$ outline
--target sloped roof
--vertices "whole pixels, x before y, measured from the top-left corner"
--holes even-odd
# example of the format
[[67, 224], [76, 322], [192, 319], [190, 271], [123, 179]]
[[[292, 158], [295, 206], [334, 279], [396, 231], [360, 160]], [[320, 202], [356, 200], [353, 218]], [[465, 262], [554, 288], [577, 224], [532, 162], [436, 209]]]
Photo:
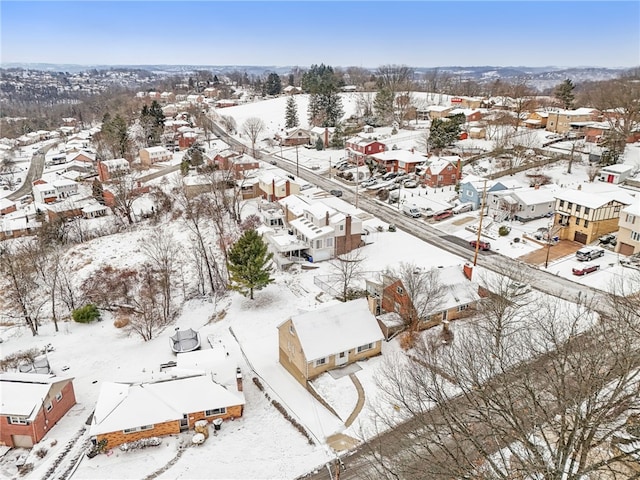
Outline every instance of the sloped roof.
[[28, 373], [4, 373], [0, 375], [0, 390], [2, 393], [0, 400], [0, 415], [8, 415], [25, 417], [32, 422], [43, 404], [43, 401], [54, 384], [64, 382], [71, 381], [73, 377], [59, 377], [42, 374]]
[[633, 197], [622, 191], [597, 192], [587, 192], [579, 190], [566, 190], [556, 193], [555, 197], [575, 204], [595, 209], [614, 201], [620, 202], [624, 205], [629, 205], [633, 203]]
[[384, 339], [383, 335], [375, 318], [369, 309], [366, 298], [352, 301], [296, 315], [291, 317], [295, 332], [298, 337], [307, 361], [311, 361]]

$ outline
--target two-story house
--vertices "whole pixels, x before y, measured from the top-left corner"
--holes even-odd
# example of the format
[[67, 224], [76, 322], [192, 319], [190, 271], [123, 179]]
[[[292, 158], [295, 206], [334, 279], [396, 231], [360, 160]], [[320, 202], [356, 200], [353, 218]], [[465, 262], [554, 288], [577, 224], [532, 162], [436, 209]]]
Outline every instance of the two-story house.
[[630, 255], [640, 253], [640, 196], [629, 205], [622, 209], [619, 221], [617, 240], [615, 251], [623, 255]]
[[364, 165], [367, 159], [373, 155], [386, 151], [386, 145], [381, 142], [356, 136], [345, 141], [345, 150], [347, 154], [348, 161], [353, 164], [360, 165]]
[[308, 130], [298, 127], [295, 127], [277, 132], [274, 138], [283, 146], [287, 146], [306, 145], [310, 144], [311, 138], [310, 132]]
[[461, 162], [460, 157], [454, 156], [456, 157], [443, 157], [432, 160], [426, 168], [422, 177], [422, 183], [431, 187], [441, 187], [455, 185], [459, 180], [461, 172]]
[[35, 181], [32, 187], [32, 191], [34, 202], [44, 204], [52, 203], [58, 200], [57, 193], [55, 187], [51, 184], [41, 179], [36, 181]]
[[389, 150], [371, 155], [371, 157], [379, 170], [383, 170], [387, 172], [399, 172], [408, 174], [416, 172], [416, 167], [425, 163], [427, 159], [423, 154], [410, 150]]
[[261, 196], [266, 200], [270, 202], [279, 200], [290, 195], [294, 195], [300, 193], [300, 184], [297, 182], [273, 173], [264, 171], [260, 174], [259, 179], [258, 188]]
[[77, 194], [78, 192], [78, 183], [72, 180], [64, 178], [59, 178], [52, 182], [52, 184], [56, 191], [57, 197], [60, 199], [64, 199]]
[[311, 380], [325, 372], [334, 369], [381, 354], [383, 335], [374, 316], [369, 310], [366, 299], [358, 299], [292, 316], [278, 326], [279, 350], [279, 360], [281, 365], [299, 382], [304, 386]]
[[142, 165], [149, 166], [159, 162], [165, 162], [169, 161], [173, 159], [173, 153], [166, 148], [162, 146], [156, 146], [152, 147], [148, 147], [140, 149], [139, 154], [140, 160]]
[[487, 199], [488, 216], [496, 221], [513, 220], [525, 222], [536, 219], [545, 217], [549, 217], [553, 214], [555, 207], [555, 197], [559, 187], [553, 185], [525, 188], [519, 188], [495, 191], [488, 194]]
[[473, 178], [465, 178], [465, 181], [460, 184], [459, 197], [460, 203], [472, 203], [474, 210], [479, 209], [486, 189], [487, 195], [491, 192], [507, 189], [507, 186], [502, 183], [489, 180], [486, 181], [478, 177]]
[[587, 192], [580, 190], [566, 190], [556, 193], [554, 225], [559, 231], [558, 236], [562, 239], [573, 240], [587, 245], [602, 235], [617, 231], [622, 208], [633, 203], [633, 198], [624, 192], [619, 191]]
[[563, 134], [573, 131], [585, 131], [588, 125], [592, 122], [597, 120], [600, 114], [598, 110], [591, 108], [582, 107], [574, 110], [565, 110], [549, 111], [545, 130], [556, 133]]
[[98, 161], [98, 173], [100, 181], [104, 182], [109, 181], [119, 176], [129, 173], [130, 169], [130, 165], [128, 161], [122, 157], [118, 159]]

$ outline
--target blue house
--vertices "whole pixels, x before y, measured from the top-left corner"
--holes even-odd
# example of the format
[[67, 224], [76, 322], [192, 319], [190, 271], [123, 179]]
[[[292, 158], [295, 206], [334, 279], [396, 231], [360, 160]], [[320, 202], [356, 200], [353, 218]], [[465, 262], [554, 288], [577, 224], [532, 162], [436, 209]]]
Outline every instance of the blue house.
[[[479, 209], [482, 202], [483, 192], [485, 184], [485, 180], [477, 178], [460, 183], [459, 200], [462, 203], [469, 203], [473, 204], [473, 209], [475, 210]], [[487, 193], [502, 190], [509, 188], [502, 183], [489, 180], [487, 180], [486, 185]]]

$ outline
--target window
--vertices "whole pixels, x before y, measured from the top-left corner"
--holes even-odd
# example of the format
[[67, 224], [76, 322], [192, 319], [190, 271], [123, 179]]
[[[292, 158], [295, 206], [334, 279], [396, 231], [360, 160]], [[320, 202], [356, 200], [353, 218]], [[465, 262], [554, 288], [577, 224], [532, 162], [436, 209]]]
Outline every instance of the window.
[[295, 335], [295, 331], [292, 323], [289, 327], [289, 330], [290, 334]]
[[584, 215], [587, 216], [588, 216], [590, 212], [590, 208], [586, 207], [584, 209]]
[[585, 228], [588, 227], [589, 223], [589, 221], [585, 219], [584, 222], [584, 226]]
[[399, 295], [403, 295], [404, 293], [403, 288], [399, 286], [398, 286], [396, 290], [396, 291]]
[[322, 240], [317, 240], [316, 243], [316, 249], [318, 249], [322, 248]]
[[326, 364], [326, 358], [320, 358], [315, 361], [315, 366], [317, 367]]
[[576, 225], [580, 225], [580, 218], [576, 217], [575, 222]]
[[564, 200], [560, 200], [559, 202], [559, 206], [560, 208], [564, 208]]
[[469, 305], [467, 304], [463, 305], [461, 305], [457, 307], [457, 311], [460, 312], [469, 309]]
[[631, 239], [634, 241], [640, 241], [640, 232], [631, 231]]
[[127, 434], [132, 433], [143, 431], [152, 430], [154, 427], [154, 425], [146, 425], [144, 426], [137, 427], [125, 429], [124, 428], [123, 433]]
[[48, 402], [45, 407], [47, 412], [50, 412], [51, 411], [53, 407], [52, 402]]
[[621, 209], [622, 208], [618, 205], [619, 206], [615, 206], [614, 209], [614, 213], [619, 213]]
[[339, 230], [342, 231], [344, 230], [344, 225], [341, 224], [339, 227]]
[[9, 424], [18, 425], [29, 425], [29, 423], [24, 417], [8, 416]]
[[369, 350], [373, 348], [373, 343], [370, 343], [357, 347], [357, 352], [359, 353]]
[[570, 212], [571, 211], [573, 207], [573, 203], [572, 202], [568, 202], [567, 204], [567, 208]]
[[205, 416], [210, 416], [221, 415], [226, 413], [226, 407], [221, 407], [223, 408], [218, 408], [209, 410], [205, 410]]
[[62, 399], [63, 395], [62, 392], [58, 392], [55, 396], [56, 401], [58, 402]]
[[333, 247], [334, 243], [334, 239], [332, 238], [327, 238], [326, 241], [326, 246], [329, 247]]

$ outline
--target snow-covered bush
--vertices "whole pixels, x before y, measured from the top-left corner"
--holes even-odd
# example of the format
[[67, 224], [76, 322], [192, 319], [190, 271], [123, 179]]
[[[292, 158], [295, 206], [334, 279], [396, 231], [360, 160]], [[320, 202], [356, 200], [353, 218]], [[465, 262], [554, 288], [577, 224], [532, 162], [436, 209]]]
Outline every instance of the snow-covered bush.
[[145, 438], [131, 442], [125, 443], [119, 446], [121, 451], [127, 451], [144, 448], [151, 446], [159, 446], [162, 442], [160, 438], [156, 437], [151, 437], [149, 438]]

